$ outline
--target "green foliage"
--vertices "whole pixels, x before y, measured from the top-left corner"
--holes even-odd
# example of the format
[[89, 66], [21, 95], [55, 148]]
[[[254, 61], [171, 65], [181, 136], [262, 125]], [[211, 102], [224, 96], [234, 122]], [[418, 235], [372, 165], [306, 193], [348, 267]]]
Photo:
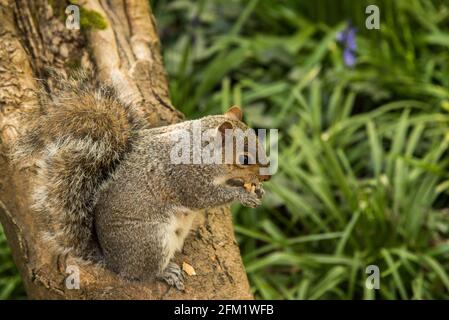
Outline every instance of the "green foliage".
[[0, 300], [12, 298], [17, 299], [22, 299], [26, 297], [25, 293], [23, 288], [21, 279], [15, 266], [12, 259], [11, 253], [7, 245], [6, 238], [0, 224]]
[[[449, 214], [448, 207], [449, 83], [449, 8], [440, 1], [413, 0], [409, 1], [279, 1], [275, 0], [229, 1], [178, 1], [157, 1], [155, 7], [174, 104], [191, 118], [222, 111], [232, 104], [242, 104], [247, 121], [255, 127], [280, 128], [279, 171], [266, 186], [269, 192], [262, 207], [255, 210], [234, 206], [236, 232], [252, 287], [257, 297], [269, 299], [375, 299], [449, 299]], [[347, 26], [349, 20], [357, 29], [357, 65], [351, 69], [343, 65], [341, 45], [336, 42], [336, 34]], [[377, 3], [381, 13], [381, 30], [365, 30], [365, 6]], [[379, 291], [365, 289], [366, 267], [372, 264], [379, 266], [381, 273], [381, 287]]]

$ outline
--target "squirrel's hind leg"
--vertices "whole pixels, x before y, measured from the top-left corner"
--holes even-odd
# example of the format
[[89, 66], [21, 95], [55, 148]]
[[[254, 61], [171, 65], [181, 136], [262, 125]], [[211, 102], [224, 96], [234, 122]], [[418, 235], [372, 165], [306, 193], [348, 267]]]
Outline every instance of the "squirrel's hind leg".
[[[172, 212], [173, 214], [168, 224], [164, 235], [166, 254], [162, 256], [169, 257], [170, 260], [176, 251], [181, 251], [183, 246], [184, 241], [188, 234], [191, 228], [193, 220], [197, 212], [184, 207], [174, 207]], [[164, 269], [157, 277], [158, 279], [163, 280], [172, 286], [174, 286], [179, 290], [184, 290], [184, 286], [183, 282], [184, 278], [181, 268], [174, 262], [168, 262], [167, 266]]]
[[184, 277], [181, 269], [179, 265], [173, 262], [169, 262], [169, 263], [162, 273], [156, 277], [158, 280], [162, 280], [166, 282], [171, 286], [175, 286], [178, 290], [183, 291], [184, 289]]

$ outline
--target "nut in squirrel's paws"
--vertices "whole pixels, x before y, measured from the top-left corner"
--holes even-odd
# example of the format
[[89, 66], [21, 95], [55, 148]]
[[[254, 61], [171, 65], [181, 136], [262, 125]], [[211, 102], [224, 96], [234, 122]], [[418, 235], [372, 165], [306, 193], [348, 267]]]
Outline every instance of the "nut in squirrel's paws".
[[260, 183], [257, 184], [253, 183], [245, 183], [243, 184], [243, 188], [245, 191], [241, 194], [241, 198], [240, 201], [243, 205], [254, 208], [255, 207], [259, 206], [261, 203], [261, 199], [264, 193], [264, 192]]
[[247, 192], [256, 194], [259, 197], [257, 198], [262, 198], [265, 192], [262, 187], [262, 184], [260, 183], [257, 184], [253, 183], [244, 183], [243, 186], [244, 188]]
[[227, 181], [227, 184], [232, 187], [241, 188], [241, 192], [240, 192], [238, 200], [244, 205], [253, 208], [259, 206], [261, 203], [261, 199], [264, 194], [264, 191], [261, 183], [257, 182], [244, 182], [243, 179], [237, 178], [232, 178]]
[[179, 291], [184, 291], [184, 277], [181, 268], [176, 263], [172, 262], [170, 262], [163, 272], [158, 278], [160, 280], [164, 280], [168, 285], [176, 287]]
[[255, 184], [251, 183], [244, 183], [243, 187], [244, 187], [247, 192], [255, 192], [256, 187]]

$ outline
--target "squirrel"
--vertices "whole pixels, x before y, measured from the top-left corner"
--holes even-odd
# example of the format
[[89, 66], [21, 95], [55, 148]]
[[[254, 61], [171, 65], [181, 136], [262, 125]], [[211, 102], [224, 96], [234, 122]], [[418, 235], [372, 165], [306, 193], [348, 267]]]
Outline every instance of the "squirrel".
[[[32, 114], [28, 128], [20, 133], [12, 153], [12, 160], [17, 163], [30, 158], [37, 159], [37, 172], [32, 194], [33, 207], [45, 223], [44, 239], [60, 252], [69, 253], [84, 260], [102, 263], [109, 269], [126, 279], [137, 281], [163, 280], [180, 290], [184, 288], [181, 268], [171, 261], [176, 251], [181, 250], [197, 213], [202, 210], [239, 201], [245, 206], [254, 207], [258, 206], [264, 193], [262, 182], [268, 180], [271, 176], [260, 174], [260, 168], [264, 166], [256, 161], [255, 150], [245, 145], [242, 153], [234, 157], [238, 160], [209, 163], [173, 163], [173, 151], [182, 134], [192, 134], [195, 126], [199, 126], [202, 134], [212, 132], [217, 136], [208, 142], [200, 142], [200, 147], [208, 147], [212, 144], [231, 144], [232, 151], [236, 151], [235, 139], [226, 140], [229, 132], [249, 129], [242, 121], [242, 113], [239, 107], [232, 107], [226, 113], [149, 129], [148, 123], [133, 111], [133, 106], [122, 102], [112, 88], [95, 82], [83, 71], [71, 75], [57, 79], [58, 87], [52, 94], [42, 92], [40, 96], [41, 104], [45, 106]], [[219, 149], [218, 158], [223, 161], [226, 148]], [[192, 160], [192, 155], [188, 155], [187, 160]]]

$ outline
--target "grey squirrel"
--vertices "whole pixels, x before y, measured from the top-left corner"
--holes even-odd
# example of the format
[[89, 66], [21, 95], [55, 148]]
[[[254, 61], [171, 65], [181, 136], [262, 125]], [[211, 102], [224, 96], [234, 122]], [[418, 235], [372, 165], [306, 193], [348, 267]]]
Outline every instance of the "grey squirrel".
[[249, 128], [242, 122], [242, 111], [236, 106], [223, 115], [209, 116], [199, 119], [156, 128], [147, 128], [147, 123], [133, 112], [133, 108], [119, 100], [113, 89], [98, 85], [82, 72], [74, 75], [58, 79], [59, 89], [51, 95], [41, 94], [41, 102], [45, 107], [32, 116], [29, 127], [19, 137], [13, 151], [13, 160], [19, 162], [31, 157], [37, 158], [37, 177], [32, 196], [35, 210], [44, 217], [46, 234], [45, 239], [60, 251], [67, 252], [88, 261], [102, 262], [110, 269], [127, 279], [145, 281], [161, 279], [181, 290], [183, 289], [183, 276], [180, 267], [171, 260], [175, 252], [181, 249], [197, 212], [236, 201], [250, 207], [259, 206], [263, 194], [262, 181], [268, 180], [270, 176], [260, 174], [261, 164], [251, 160], [256, 158], [248, 148], [239, 157], [244, 160], [230, 163], [205, 164], [185, 163], [174, 164], [170, 157], [176, 142], [175, 136], [182, 132], [192, 133], [192, 124], [200, 124], [203, 132], [213, 130], [224, 143], [226, 130], [245, 129]]

